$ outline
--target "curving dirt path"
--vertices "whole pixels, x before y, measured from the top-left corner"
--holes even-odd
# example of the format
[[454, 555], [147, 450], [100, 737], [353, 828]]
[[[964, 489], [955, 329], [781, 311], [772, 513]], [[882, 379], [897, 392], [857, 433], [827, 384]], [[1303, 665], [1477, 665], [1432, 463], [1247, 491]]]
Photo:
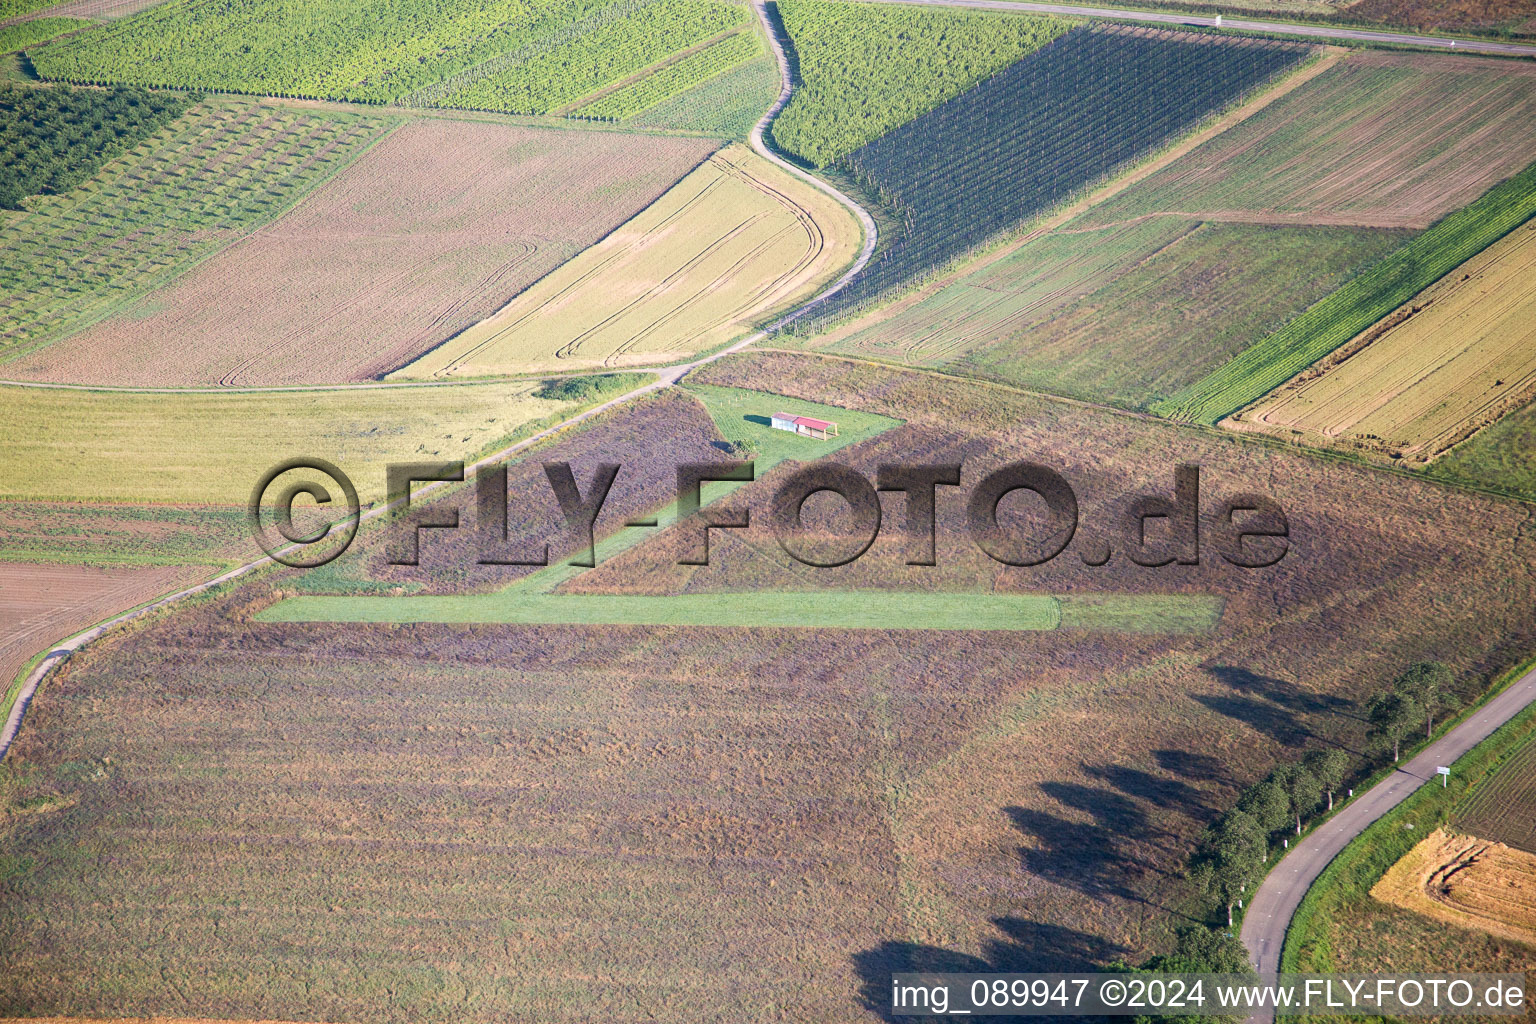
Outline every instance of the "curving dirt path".
[[[763, 329], [713, 353], [684, 364], [657, 368], [634, 368], [658, 374], [658, 380], [597, 405], [466, 466], [466, 479], [485, 466], [497, 463], [568, 428], [649, 393], [675, 384], [686, 372], [750, 346], [811, 309], [842, 288], [868, 263], [877, 242], [877, 228], [867, 211], [838, 190], [779, 157], [763, 141], [763, 131], [789, 99], [792, 89], [787, 54], [767, 15], [763, 0], [753, 0], [753, 5], [778, 60], [782, 89], [776, 102], [753, 127], [749, 140], [755, 152], [828, 194], [855, 214], [864, 228], [864, 242], [859, 255], [844, 274], [812, 298]], [[263, 557], [114, 617], [67, 638], [54, 645], [25, 678], [0, 733], [0, 759], [9, 751], [38, 686], [51, 670], [81, 648], [112, 629], [178, 601], [201, 594], [274, 563], [272, 557]], [[342, 388], [376, 388], [462, 385], [462, 382], [380, 383], [331, 386]], [[192, 389], [95, 388], [85, 385], [25, 384], [29, 386], [86, 390], [175, 391]], [[371, 520], [390, 512], [399, 502], [379, 505], [362, 513], [360, 520]], [[194, 389], [220, 392], [278, 390], [315, 390], [304, 388]], [[437, 482], [415, 489], [416, 498], [447, 485]]]

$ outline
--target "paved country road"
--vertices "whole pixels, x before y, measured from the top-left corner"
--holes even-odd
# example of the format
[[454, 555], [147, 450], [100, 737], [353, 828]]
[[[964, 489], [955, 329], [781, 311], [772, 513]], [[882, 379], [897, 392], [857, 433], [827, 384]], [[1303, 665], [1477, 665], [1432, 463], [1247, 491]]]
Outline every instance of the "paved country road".
[[1100, 18], [1179, 26], [1189, 25], [1282, 34], [1327, 40], [1341, 40], [1380, 44], [1423, 46], [1455, 52], [1470, 52], [1529, 57], [1536, 57], [1536, 45], [1505, 43], [1488, 40], [1460, 39], [1309, 24], [1256, 21], [1222, 15], [1218, 17], [1074, 5], [1005, 0], [870, 0], [870, 2], [900, 3], [1022, 11], [1035, 13]]
[[[1423, 785], [1436, 783], [1436, 768], [1452, 764], [1536, 699], [1536, 669], [1531, 670], [1370, 790], [1356, 798], [1315, 831], [1302, 839], [1268, 874], [1248, 904], [1240, 934], [1260, 974], [1279, 973], [1282, 947], [1291, 920], [1302, 898], [1321, 872], [1356, 836]], [[1250, 1017], [1254, 1023], [1272, 1020], [1272, 1011]]]

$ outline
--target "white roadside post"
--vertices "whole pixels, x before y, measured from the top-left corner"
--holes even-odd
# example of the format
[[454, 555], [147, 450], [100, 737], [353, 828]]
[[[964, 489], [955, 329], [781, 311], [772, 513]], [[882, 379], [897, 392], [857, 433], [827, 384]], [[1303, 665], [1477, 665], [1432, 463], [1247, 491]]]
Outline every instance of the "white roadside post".
[[1448, 778], [1450, 774], [1450, 768], [1442, 766], [1437, 768], [1437, 773], [1442, 779], [1442, 787], [1445, 788], [1448, 784]]

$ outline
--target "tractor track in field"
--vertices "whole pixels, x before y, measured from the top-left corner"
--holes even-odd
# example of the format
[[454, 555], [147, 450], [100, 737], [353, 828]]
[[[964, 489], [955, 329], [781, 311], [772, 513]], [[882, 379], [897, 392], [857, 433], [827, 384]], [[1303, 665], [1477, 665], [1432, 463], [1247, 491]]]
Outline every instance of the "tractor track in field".
[[[759, 155], [832, 197], [856, 216], [865, 231], [862, 250], [846, 271], [818, 294], [761, 329], [717, 351], [679, 365], [633, 370], [655, 373], [659, 379], [601, 403], [465, 466], [466, 479], [485, 466], [495, 464], [585, 421], [645, 395], [673, 385], [688, 372], [761, 341], [777, 329], [805, 314], [848, 284], [869, 262], [879, 237], [873, 218], [850, 197], [774, 153], [764, 140], [763, 131], [789, 100], [793, 89], [788, 57], [774, 24], [768, 18], [764, 0], [753, 0], [753, 8], [769, 40], [780, 70], [781, 90], [778, 99], [755, 125], [748, 140]], [[265, 556], [112, 617], [53, 645], [24, 677], [0, 734], [0, 759], [8, 753], [39, 685], [52, 670], [91, 642], [115, 628], [181, 600], [197, 596], [276, 563], [272, 556]], [[457, 386], [474, 382], [378, 382], [322, 386], [247, 388], [137, 388], [30, 382], [0, 381], [1, 385], [92, 391], [151, 393], [243, 393]], [[359, 522], [384, 516], [403, 500], [377, 505], [361, 513]], [[417, 488], [415, 498], [447, 486], [441, 481]], [[276, 553], [283, 554], [301, 547], [295, 544]]]

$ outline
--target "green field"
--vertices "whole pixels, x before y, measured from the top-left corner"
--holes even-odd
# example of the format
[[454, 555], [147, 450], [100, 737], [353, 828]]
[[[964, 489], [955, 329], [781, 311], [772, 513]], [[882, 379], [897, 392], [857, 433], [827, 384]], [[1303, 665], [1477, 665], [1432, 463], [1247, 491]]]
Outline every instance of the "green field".
[[573, 112], [576, 116], [621, 120], [636, 116], [675, 95], [680, 94], [732, 69], [766, 54], [764, 43], [757, 33], [743, 29], [697, 51], [645, 74], [637, 80], [578, 107]]
[[0, 359], [13, 357], [89, 325], [128, 302], [171, 280], [205, 258], [291, 207], [308, 191], [352, 161], [397, 122], [387, 117], [278, 108], [244, 100], [202, 103], [96, 173], [89, 181], [65, 194], [32, 200], [26, 213], [0, 222], [0, 244], [7, 252], [0, 274]]
[[64, 193], [91, 177], [103, 164], [128, 150], [184, 113], [195, 99], [134, 88], [93, 89], [52, 88], [44, 89], [0, 85], [0, 208], [21, 209], [23, 199], [44, 193]]
[[468, 0], [323, 0], [172, 0], [135, 15], [38, 50], [30, 56], [44, 78], [87, 83], [111, 82], [374, 102], [389, 102], [485, 61], [546, 39], [606, 6], [602, 0], [501, 0], [489, 4]]
[[39, 18], [0, 28], [0, 53], [11, 53], [42, 42], [67, 32], [90, 27], [92, 22], [71, 18]]
[[[536, 46], [515, 52], [459, 80], [445, 83], [442, 96], [431, 101], [433, 106], [538, 114], [561, 111], [599, 88], [620, 81], [677, 52], [701, 43], [727, 30], [747, 25], [750, 14], [744, 6], [711, 0], [654, 0], [648, 3], [607, 8], [623, 15], [603, 22], [547, 48]], [[686, 82], [666, 79], [676, 89], [686, 88]]]
[[[1147, 258], [1122, 261], [1113, 281], [1048, 316], [1035, 315], [1009, 325], [1000, 338], [945, 364], [958, 372], [1084, 399], [1142, 410], [1187, 386], [1259, 341], [1400, 244], [1402, 233], [1364, 229], [1215, 223], [1190, 230]], [[1157, 218], [1174, 222], [1176, 232], [1186, 223], [1174, 218]]]
[[640, 596], [618, 595], [539, 595], [515, 591], [490, 595], [391, 597], [349, 597], [305, 596], [287, 600], [260, 613], [260, 622], [416, 622], [751, 627], [787, 627], [821, 629], [1009, 630], [1032, 631], [1056, 629], [1062, 621], [1056, 598], [1034, 595], [953, 594], [870, 592], [790, 592]]
[[773, 56], [766, 55], [751, 60], [657, 104], [629, 121], [632, 126], [642, 128], [691, 130], [731, 138], [743, 138], [774, 102], [780, 91], [779, 69]]
[[1153, 406], [1151, 411], [1172, 418], [1212, 424], [1257, 399], [1338, 348], [1447, 273], [1536, 214], [1536, 165], [1494, 188], [1470, 206], [1449, 215], [1226, 364]]
[[776, 6], [794, 48], [799, 77], [793, 97], [772, 125], [773, 140], [784, 150], [816, 166], [826, 166], [894, 128], [923, 114], [1069, 30], [1076, 23], [1071, 20], [979, 11], [953, 11], [822, 0], [782, 0]]
[[1454, 483], [1489, 489], [1536, 501], [1536, 402], [1507, 415], [1479, 432], [1425, 468], [1423, 472], [1430, 477]]
[[352, 476], [364, 503], [384, 496], [384, 466], [391, 461], [468, 459], [645, 381], [640, 373], [605, 376], [602, 391], [583, 402], [535, 398], [536, 382], [476, 384], [382, 390], [365, 388], [257, 393], [120, 393], [14, 387], [0, 389], [0, 463], [10, 467], [0, 498], [12, 500], [151, 501], [243, 505], [260, 475], [271, 465], [299, 453], [328, 459]]

